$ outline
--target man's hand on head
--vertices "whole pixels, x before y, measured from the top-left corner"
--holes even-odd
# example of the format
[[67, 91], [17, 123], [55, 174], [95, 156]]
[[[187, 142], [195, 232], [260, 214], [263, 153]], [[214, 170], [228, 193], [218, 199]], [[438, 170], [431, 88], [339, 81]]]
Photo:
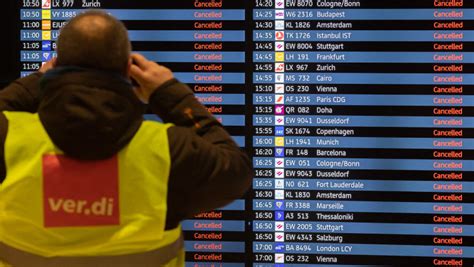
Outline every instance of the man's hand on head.
[[135, 88], [135, 92], [138, 98], [144, 102], [148, 104], [149, 99], [154, 92], [162, 85], [168, 81], [174, 78], [174, 76], [171, 70], [152, 61], [147, 60], [145, 57], [139, 54], [131, 54], [132, 65], [130, 69], [130, 74], [131, 78], [137, 82], [139, 87]]
[[43, 74], [52, 69], [56, 66], [56, 57], [53, 57], [51, 60], [42, 65], [42, 66], [39, 70], [40, 73], [44, 73]]

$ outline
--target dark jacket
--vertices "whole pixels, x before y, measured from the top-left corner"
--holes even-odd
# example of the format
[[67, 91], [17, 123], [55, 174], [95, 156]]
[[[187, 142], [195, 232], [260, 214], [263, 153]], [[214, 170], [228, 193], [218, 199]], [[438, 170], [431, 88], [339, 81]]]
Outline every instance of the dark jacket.
[[[120, 76], [114, 74], [83, 69], [63, 69], [51, 70], [44, 75], [37, 73], [17, 80], [0, 92], [0, 111], [19, 111], [38, 112], [41, 121], [51, 139], [66, 155], [83, 160], [105, 159], [120, 151], [133, 137], [143, 121], [144, 107], [133, 94], [131, 84]], [[166, 229], [175, 228], [179, 222], [200, 212], [207, 211], [223, 206], [244, 195], [251, 183], [251, 164], [248, 158], [238, 147], [221, 125], [196, 99], [190, 88], [176, 80], [171, 80], [157, 89], [150, 99], [149, 108], [164, 121], [176, 125], [168, 129], [169, 146], [171, 158], [171, 167], [169, 180], [168, 207]], [[4, 159], [4, 146], [8, 125], [6, 117], [0, 112], [0, 183], [4, 180], [6, 173]]]

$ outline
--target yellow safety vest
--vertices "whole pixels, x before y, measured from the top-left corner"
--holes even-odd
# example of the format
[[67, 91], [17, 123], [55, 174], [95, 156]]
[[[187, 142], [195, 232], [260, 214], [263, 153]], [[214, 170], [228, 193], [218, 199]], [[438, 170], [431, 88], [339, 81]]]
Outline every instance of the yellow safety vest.
[[[16, 253], [26, 253], [39, 259], [96, 258], [108, 259], [119, 258], [122, 263], [125, 255], [160, 254], [160, 249], [165, 249], [167, 255], [173, 255], [175, 259], [167, 264], [160, 263], [160, 266], [184, 266], [182, 242], [178, 249], [173, 249], [181, 238], [181, 227], [168, 231], [164, 231], [167, 208], [167, 187], [170, 168], [170, 158], [167, 134], [168, 125], [152, 122], [144, 122], [130, 143], [115, 156], [109, 159], [98, 161], [79, 161], [66, 156], [55, 146], [42, 125], [37, 114], [18, 112], [4, 112], [9, 122], [4, 152], [7, 175], [5, 181], [0, 186], [0, 245]], [[15, 266], [0, 250], [0, 259]]]

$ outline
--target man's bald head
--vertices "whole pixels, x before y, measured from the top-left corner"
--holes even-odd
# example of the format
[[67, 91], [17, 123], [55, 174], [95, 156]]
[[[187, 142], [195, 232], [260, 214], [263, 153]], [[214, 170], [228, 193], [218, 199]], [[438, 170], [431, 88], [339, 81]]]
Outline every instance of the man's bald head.
[[58, 66], [76, 66], [118, 72], [122, 74], [126, 73], [130, 54], [131, 46], [126, 29], [122, 22], [102, 11], [88, 11], [77, 16], [69, 21], [62, 29], [57, 42]]

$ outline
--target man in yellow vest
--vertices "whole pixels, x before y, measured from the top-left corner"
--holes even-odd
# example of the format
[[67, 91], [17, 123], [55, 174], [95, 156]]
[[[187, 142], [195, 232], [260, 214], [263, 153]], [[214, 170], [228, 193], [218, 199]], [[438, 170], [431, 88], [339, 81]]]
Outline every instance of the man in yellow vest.
[[[223, 206], [242, 196], [250, 186], [252, 173], [249, 160], [215, 118], [197, 101], [189, 88], [175, 79], [171, 71], [137, 54], [130, 55], [130, 43], [124, 25], [102, 11], [92, 11], [77, 16], [64, 27], [57, 42], [57, 60], [48, 63], [39, 72], [16, 81], [0, 93], [0, 146], [0, 264], [16, 267], [135, 266], [183, 266], [184, 261], [180, 222], [198, 213]], [[162, 118], [166, 124], [143, 120], [144, 109], [142, 102], [146, 102], [154, 113]], [[130, 78], [136, 82], [135, 89]]]

